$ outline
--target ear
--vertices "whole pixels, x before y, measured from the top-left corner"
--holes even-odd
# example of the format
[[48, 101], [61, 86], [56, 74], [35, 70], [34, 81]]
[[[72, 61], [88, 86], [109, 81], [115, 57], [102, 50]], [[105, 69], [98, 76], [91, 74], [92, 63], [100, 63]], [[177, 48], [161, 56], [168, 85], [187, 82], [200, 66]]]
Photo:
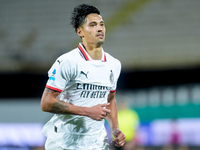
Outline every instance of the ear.
[[82, 38], [83, 37], [84, 37], [82, 30], [82, 28], [80, 27], [76, 29], [77, 34]]

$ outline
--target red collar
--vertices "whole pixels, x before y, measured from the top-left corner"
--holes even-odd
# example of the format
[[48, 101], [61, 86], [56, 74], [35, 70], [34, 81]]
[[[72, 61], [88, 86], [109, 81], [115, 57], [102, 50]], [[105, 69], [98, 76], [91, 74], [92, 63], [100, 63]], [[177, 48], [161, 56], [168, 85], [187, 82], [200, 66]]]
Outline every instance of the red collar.
[[[81, 53], [82, 54], [86, 61], [93, 60], [89, 55], [82, 44], [80, 42], [78, 46], [78, 47]], [[103, 50], [102, 48], [102, 54], [103, 52], [102, 59], [100, 59], [104, 62], [106, 62], [106, 56], [104, 51]]]

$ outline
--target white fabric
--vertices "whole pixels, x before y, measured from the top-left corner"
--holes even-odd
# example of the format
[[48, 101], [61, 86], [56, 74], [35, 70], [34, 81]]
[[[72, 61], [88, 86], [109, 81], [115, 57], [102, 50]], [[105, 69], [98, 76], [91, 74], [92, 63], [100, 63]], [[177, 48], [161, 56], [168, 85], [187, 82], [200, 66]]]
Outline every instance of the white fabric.
[[[91, 60], [87, 61], [84, 57], [86, 57], [81, 53], [79, 48], [77, 48], [59, 57], [55, 62], [49, 71], [49, 79], [47, 83], [47, 87], [61, 92], [57, 98], [68, 103], [78, 106], [90, 107], [99, 104], [107, 103], [107, 97], [110, 92], [116, 89], [117, 82], [121, 69], [121, 65], [119, 61], [103, 51], [102, 52], [106, 57], [106, 61], [100, 60]], [[64, 148], [68, 148], [68, 146], [77, 146], [77, 143], [83, 142], [86, 148], [93, 143], [99, 136], [104, 130], [104, 120], [100, 121], [97, 121], [85, 116], [71, 115], [61, 115], [55, 114], [51, 119], [43, 128], [43, 134], [47, 136], [48, 138], [53, 139], [56, 144], [61, 146]], [[86, 140], [91, 139], [89, 142]], [[88, 55], [86, 51], [84, 52]], [[53, 130], [57, 130], [56, 132]]]
[[66, 146], [64, 146], [57, 141], [55, 143], [55, 139], [47, 138], [47, 140], [45, 144], [45, 150], [109, 150], [109, 146], [108, 141], [106, 130], [102, 130], [102, 132], [99, 132], [101, 133], [94, 136], [94, 134], [91, 138], [91, 136], [79, 135], [69, 135], [70, 137], [69, 136], [67, 143], [69, 144]]

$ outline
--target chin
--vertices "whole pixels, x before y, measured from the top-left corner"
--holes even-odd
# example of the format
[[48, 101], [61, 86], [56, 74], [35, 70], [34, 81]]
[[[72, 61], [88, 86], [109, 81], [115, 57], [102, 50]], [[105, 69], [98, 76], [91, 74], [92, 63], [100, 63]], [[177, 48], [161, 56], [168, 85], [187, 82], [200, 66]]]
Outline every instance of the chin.
[[99, 41], [97, 44], [99, 48], [102, 44], [103, 46], [104, 41]]
[[105, 39], [99, 39], [97, 42], [97, 43], [102, 44], [104, 43]]

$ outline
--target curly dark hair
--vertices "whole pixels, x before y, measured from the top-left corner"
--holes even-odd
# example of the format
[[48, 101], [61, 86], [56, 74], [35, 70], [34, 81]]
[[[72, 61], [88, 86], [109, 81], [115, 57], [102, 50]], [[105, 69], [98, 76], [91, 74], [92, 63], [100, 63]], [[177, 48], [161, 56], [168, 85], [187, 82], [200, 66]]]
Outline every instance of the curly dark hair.
[[100, 15], [100, 11], [95, 7], [91, 5], [86, 4], [83, 4], [76, 6], [73, 11], [72, 13], [71, 20], [71, 24], [75, 30], [76, 33], [76, 29], [82, 25], [84, 21], [87, 16], [88, 15], [94, 13]]

